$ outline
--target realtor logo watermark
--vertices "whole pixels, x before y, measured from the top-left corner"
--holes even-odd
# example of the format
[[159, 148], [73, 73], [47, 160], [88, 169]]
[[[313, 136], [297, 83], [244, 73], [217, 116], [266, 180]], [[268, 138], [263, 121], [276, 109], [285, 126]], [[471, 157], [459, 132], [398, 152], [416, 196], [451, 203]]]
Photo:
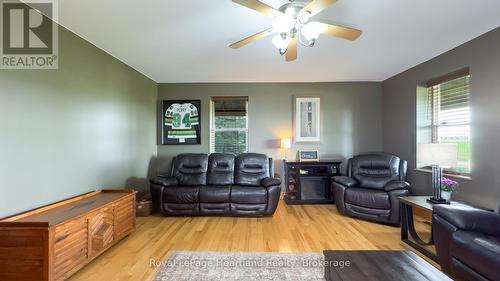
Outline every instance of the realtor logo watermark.
[[0, 45], [0, 69], [58, 69], [58, 49], [57, 0], [27, 0], [22, 2], [13, 0], [0, 0], [0, 36], [1, 40]]

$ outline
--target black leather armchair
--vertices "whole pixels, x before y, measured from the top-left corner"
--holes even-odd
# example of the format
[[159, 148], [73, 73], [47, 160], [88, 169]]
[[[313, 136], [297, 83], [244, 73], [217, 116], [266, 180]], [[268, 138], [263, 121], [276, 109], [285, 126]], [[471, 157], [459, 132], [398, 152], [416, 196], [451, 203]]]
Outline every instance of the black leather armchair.
[[400, 221], [400, 206], [397, 197], [405, 195], [409, 193], [409, 185], [405, 180], [407, 166], [407, 162], [401, 159], [396, 156], [384, 153], [374, 153], [355, 156], [348, 161], [347, 176], [337, 176], [332, 178], [332, 186], [338, 211], [342, 214], [383, 223], [399, 225]]
[[460, 206], [438, 205], [433, 208], [433, 232], [435, 244], [439, 262], [443, 271], [451, 275], [454, 280], [467, 281], [479, 280], [483, 281], [488, 280], [500, 281], [500, 215], [487, 211], [465, 206]]
[[171, 216], [256, 216], [272, 216], [277, 208], [281, 191], [281, 180], [274, 178], [274, 167], [272, 159], [263, 154], [245, 153], [236, 157], [231, 154], [214, 153], [210, 155], [204, 154], [180, 154], [172, 162], [171, 176], [159, 176], [151, 180], [151, 192], [154, 211]]

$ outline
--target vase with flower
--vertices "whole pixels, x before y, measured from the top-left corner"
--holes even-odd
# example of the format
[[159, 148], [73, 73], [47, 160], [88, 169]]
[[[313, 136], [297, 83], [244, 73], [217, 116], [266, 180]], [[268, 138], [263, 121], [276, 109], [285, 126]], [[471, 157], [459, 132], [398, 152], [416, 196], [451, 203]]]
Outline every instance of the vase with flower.
[[442, 183], [441, 188], [442, 194], [441, 194], [443, 199], [444, 199], [448, 202], [450, 202], [451, 196], [454, 191], [456, 191], [459, 185], [460, 184], [456, 181], [445, 177], [443, 177], [441, 183]]

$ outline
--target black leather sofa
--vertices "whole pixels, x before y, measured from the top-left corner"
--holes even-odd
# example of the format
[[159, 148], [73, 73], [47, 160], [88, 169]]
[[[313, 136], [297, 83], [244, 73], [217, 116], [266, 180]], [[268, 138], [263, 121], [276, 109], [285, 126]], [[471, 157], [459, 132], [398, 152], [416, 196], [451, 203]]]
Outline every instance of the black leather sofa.
[[281, 191], [281, 180], [274, 178], [274, 167], [272, 159], [263, 154], [247, 153], [241, 154], [236, 157], [231, 154], [220, 154], [216, 153], [211, 155], [203, 154], [181, 154], [173, 159], [171, 174], [167, 176], [159, 176], [151, 180], [151, 193], [154, 211], [159, 212], [167, 216], [272, 216], [277, 208]]
[[405, 180], [407, 168], [407, 162], [394, 155], [383, 153], [370, 153], [356, 156], [348, 160], [347, 176], [337, 176], [332, 178], [332, 186], [338, 211], [342, 214], [373, 221], [395, 225], [399, 225], [400, 221], [400, 204], [397, 197], [405, 195], [409, 193], [409, 185]]
[[500, 281], [500, 215], [495, 213], [470, 207], [442, 205], [438, 205], [433, 208], [433, 234], [439, 263], [443, 271], [451, 275], [454, 280], [465, 281], [483, 281], [487, 280]]

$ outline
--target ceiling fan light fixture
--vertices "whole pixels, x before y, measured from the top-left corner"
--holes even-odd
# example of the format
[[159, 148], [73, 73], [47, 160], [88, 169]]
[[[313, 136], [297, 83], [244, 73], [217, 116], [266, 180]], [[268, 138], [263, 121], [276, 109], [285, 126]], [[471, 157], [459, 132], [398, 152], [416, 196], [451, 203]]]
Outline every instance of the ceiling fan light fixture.
[[307, 41], [311, 42], [311, 41], [315, 42], [323, 31], [323, 28], [321, 24], [315, 22], [311, 22], [302, 27], [301, 32], [301, 33]]
[[286, 52], [286, 61], [291, 62], [297, 60], [297, 48], [299, 44], [306, 47], [313, 47], [321, 34], [340, 38], [353, 41], [357, 39], [362, 34], [362, 30], [334, 24], [324, 23], [320, 21], [310, 21], [313, 17], [335, 3], [339, 0], [286, 0], [287, 3], [276, 9], [269, 6], [261, 2], [263, 0], [231, 0], [233, 2], [259, 12], [273, 17], [273, 23], [272, 27], [263, 31], [247, 37], [237, 42], [230, 45], [231, 48], [238, 49], [251, 43], [266, 37], [270, 35], [275, 34], [272, 40], [273, 44], [283, 56]]
[[281, 55], [285, 54], [291, 41], [291, 38], [286, 35], [286, 33], [284, 34], [280, 34], [273, 37], [272, 42], [274, 45], [278, 50]]
[[277, 32], [278, 33], [282, 33], [286, 32], [287, 33], [291, 31], [295, 26], [296, 23], [294, 19], [286, 14], [281, 13], [277, 15], [276, 15], [274, 19], [273, 26], [273, 30]]
[[297, 19], [300, 24], [303, 25], [307, 24], [311, 18], [312, 16], [312, 15], [309, 11], [303, 10], [299, 13], [299, 14]]

